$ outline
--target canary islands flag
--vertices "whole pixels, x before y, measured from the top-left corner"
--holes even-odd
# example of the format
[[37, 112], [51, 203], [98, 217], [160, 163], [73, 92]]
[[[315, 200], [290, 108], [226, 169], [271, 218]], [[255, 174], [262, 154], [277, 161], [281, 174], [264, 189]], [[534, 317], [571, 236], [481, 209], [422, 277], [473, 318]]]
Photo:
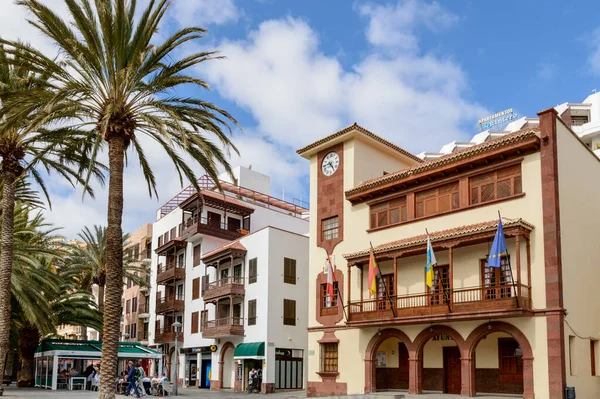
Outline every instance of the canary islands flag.
[[375, 295], [377, 292], [377, 285], [376, 278], [379, 273], [379, 269], [373, 252], [372, 246], [370, 250], [369, 268], [368, 277], [368, 281], [369, 291], [370, 295]]
[[501, 258], [503, 254], [507, 252], [506, 240], [504, 235], [502, 221], [499, 217], [499, 221], [496, 234], [494, 238], [488, 258], [488, 266], [497, 268], [501, 267]]
[[437, 263], [433, 249], [431, 243], [429, 235], [427, 235], [427, 249], [426, 272], [426, 283], [428, 287], [432, 287], [434, 273], [433, 268]]

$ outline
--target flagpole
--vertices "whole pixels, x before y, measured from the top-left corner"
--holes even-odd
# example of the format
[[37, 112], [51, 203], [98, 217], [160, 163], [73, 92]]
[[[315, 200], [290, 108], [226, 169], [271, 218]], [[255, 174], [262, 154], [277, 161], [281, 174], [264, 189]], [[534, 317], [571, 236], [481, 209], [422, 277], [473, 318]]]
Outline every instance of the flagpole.
[[[339, 283], [336, 279], [335, 275], [335, 271], [333, 269], [333, 265], [330, 258], [329, 254], [328, 253], [327, 258], [329, 265], [331, 265], [332, 281], [337, 282], [338, 282], [338, 301], [339, 301], [341, 297], [342, 307], [342, 308], [344, 316], [346, 319], [346, 321], [349, 321], [346, 312], [343, 299], [343, 293], [340, 288]], [[334, 297], [335, 295], [335, 287], [334, 289]], [[331, 297], [330, 302], [331, 304], [331, 300], [334, 300]]]
[[[387, 285], [385, 283], [383, 284], [385, 292], [387, 298], [394, 317], [396, 317], [396, 313], [395, 308], [393, 305], [387, 289]], [[382, 279], [383, 277], [379, 264], [375, 259], [375, 255], [373, 247], [371, 242], [370, 241], [371, 251], [372, 255], [374, 259], [374, 261], [377, 266], [379, 274], [379, 278]], [[396, 281], [392, 282], [397, 286], [397, 282]]]
[[[448, 293], [447, 290], [444, 289], [443, 296], [444, 294], [444, 300], [446, 303], [448, 307], [450, 314], [452, 311], [450, 302], [450, 298]], [[425, 228], [428, 240], [430, 240], [430, 239], [427, 228]], [[432, 280], [432, 287], [428, 287], [430, 288], [430, 292], [428, 293], [431, 295], [431, 290], [433, 287], [433, 278]], [[435, 271], [434, 273], [433, 268], [432, 266], [432, 270], [434, 277], [435, 275]], [[432, 250], [433, 252], [433, 246], [431, 246]], [[428, 248], [425, 249], [428, 250]], [[431, 301], [431, 296], [430, 298]]]
[[[517, 288], [516, 286], [511, 264], [510, 255], [508, 251], [508, 246], [506, 246], [506, 250], [508, 263], [509, 268], [512, 282], [512, 286], [515, 292], [515, 296], [517, 308], [519, 308], [519, 301]], [[499, 210], [498, 209], [499, 223], [502, 223], [502, 220], [501, 215]]]

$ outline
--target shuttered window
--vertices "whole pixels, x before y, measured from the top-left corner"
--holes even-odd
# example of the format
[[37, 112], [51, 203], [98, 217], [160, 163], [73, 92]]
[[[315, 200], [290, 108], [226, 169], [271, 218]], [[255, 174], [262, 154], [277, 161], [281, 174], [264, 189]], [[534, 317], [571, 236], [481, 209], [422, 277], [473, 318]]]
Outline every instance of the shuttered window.
[[194, 334], [199, 332], [199, 312], [195, 311], [197, 312], [192, 312], [191, 317], [191, 334]]
[[208, 279], [209, 279], [207, 275], [203, 275], [205, 276], [202, 276], [201, 289], [201, 294], [204, 295], [204, 293], [208, 284]]
[[256, 283], [257, 281], [257, 258], [254, 258], [249, 260], [249, 284]]
[[522, 193], [522, 187], [521, 166], [517, 165], [508, 168], [476, 176], [469, 179], [470, 193], [470, 204], [477, 204], [508, 197]]
[[200, 295], [200, 279], [199, 277], [192, 279], [192, 299], [199, 299]]
[[177, 237], [177, 227], [173, 227], [170, 231], [170, 239], [173, 240]]
[[201, 245], [199, 244], [193, 247], [193, 266], [199, 266], [201, 261]]
[[291, 284], [296, 284], [296, 259], [284, 258], [284, 283]]
[[406, 196], [404, 196], [399, 198], [391, 200], [387, 202], [374, 205], [370, 207], [370, 228], [376, 228], [399, 223], [407, 220], [407, 207]]
[[163, 237], [162, 235], [158, 237], [158, 247], [162, 246], [163, 244]]
[[338, 343], [325, 343], [321, 345], [321, 372], [338, 372]]
[[296, 301], [294, 300], [284, 299], [283, 302], [284, 308], [283, 323], [284, 325], [288, 325], [295, 326], [296, 324]]
[[440, 187], [416, 193], [415, 197], [416, 211], [416, 217], [424, 217], [446, 212], [460, 208], [459, 197], [459, 185], [457, 181]]
[[200, 331], [203, 331], [204, 327], [205, 326], [207, 321], [208, 311], [205, 310], [200, 312]]
[[256, 299], [254, 299], [248, 301], [248, 325], [256, 325]]

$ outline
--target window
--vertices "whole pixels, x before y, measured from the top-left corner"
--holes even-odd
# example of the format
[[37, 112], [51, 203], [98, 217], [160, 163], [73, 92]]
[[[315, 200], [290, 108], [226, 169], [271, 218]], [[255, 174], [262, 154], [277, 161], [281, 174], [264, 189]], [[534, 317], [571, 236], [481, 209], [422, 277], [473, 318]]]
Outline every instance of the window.
[[163, 244], [163, 237], [162, 235], [158, 237], [158, 247], [162, 246]]
[[[395, 287], [394, 278], [393, 274], [389, 274], [381, 276], [377, 279], [376, 295], [378, 300], [377, 305], [378, 310], [384, 310], [390, 308], [390, 299], [388, 298], [393, 298], [395, 295]], [[394, 303], [393, 299], [391, 302]]]
[[163, 237], [163, 241], [165, 244], [169, 242], [169, 232], [167, 231], [168, 232], [164, 233]]
[[185, 253], [183, 253], [178, 255], [177, 267], [180, 268], [184, 268], [185, 266]]
[[370, 228], [376, 228], [399, 223], [407, 220], [407, 211], [406, 196], [379, 204], [375, 205], [370, 208]]
[[584, 124], [588, 123], [588, 115], [571, 115], [571, 125], [579, 126]]
[[470, 204], [477, 204], [508, 197], [522, 193], [521, 166], [517, 165], [511, 167], [477, 176], [469, 179], [470, 193]]
[[449, 265], [441, 265], [433, 268], [434, 273], [431, 288], [428, 287], [428, 292], [430, 295], [430, 305], [437, 305], [444, 304], [448, 303], [450, 294], [449, 290], [450, 286], [449, 275]]
[[170, 231], [170, 239], [173, 240], [177, 237], [177, 227], [173, 227]]
[[499, 368], [499, 381], [502, 383], [521, 382], [523, 379], [523, 374], [522, 351], [517, 341], [512, 338], [498, 338]]
[[184, 286], [185, 285], [181, 284], [177, 286], [177, 289], [176, 300], [184, 300]]
[[502, 256], [500, 268], [492, 267], [487, 267], [487, 260], [482, 260], [482, 284], [484, 288], [484, 298], [489, 300], [492, 299], [508, 298], [512, 296], [513, 283], [511, 270], [506, 256]]
[[284, 258], [284, 283], [291, 284], [296, 284], [296, 259]]
[[229, 277], [229, 269], [222, 269], [220, 272], [220, 278], [221, 280], [226, 279]]
[[338, 231], [339, 223], [338, 216], [328, 218], [322, 220], [322, 240], [329, 240], [334, 239], [338, 237]]
[[138, 298], [136, 297], [135, 296], [132, 300], [132, 307], [131, 311], [132, 313], [136, 313], [137, 311]]
[[127, 278], [127, 288], [131, 288], [132, 286], [132, 282], [130, 278]]
[[197, 299], [199, 299], [200, 295], [200, 278], [198, 277], [199, 278], [194, 278], [192, 281], [192, 300]]
[[197, 312], [192, 312], [191, 317], [191, 334], [195, 334], [199, 332], [199, 312], [195, 311]]
[[257, 258], [254, 258], [249, 260], [249, 284], [256, 283], [257, 281]]
[[140, 248], [139, 244], [137, 245], [135, 245], [133, 249], [133, 256], [135, 260], [139, 260]]
[[131, 301], [128, 299], [126, 302], [126, 314], [129, 314], [130, 313], [131, 305]]
[[125, 325], [125, 332], [126, 334], [130, 334], [130, 325]]
[[283, 322], [284, 325], [288, 325], [295, 326], [296, 324], [296, 301], [294, 300], [284, 299], [283, 303], [284, 307]]
[[200, 331], [203, 331], [204, 327], [205, 326], [207, 321], [208, 311], [204, 310], [200, 312]]
[[574, 336], [569, 336], [569, 357], [570, 375], [572, 376], [576, 376], [577, 374], [577, 364], [575, 344], [576, 342], [576, 337]]
[[592, 376], [596, 376], [596, 350], [597, 342], [599, 341], [591, 340], [590, 341], [590, 346], [591, 366], [591, 374]]
[[228, 217], [227, 220], [227, 227], [229, 231], [238, 231], [241, 227], [241, 220], [232, 217]]
[[201, 257], [201, 245], [199, 244], [193, 247], [193, 266], [198, 266], [200, 265]]
[[204, 295], [204, 293], [208, 284], [209, 277], [207, 276], [209, 275], [204, 275], [203, 277], [202, 275], [201, 288], [201, 294]]
[[420, 192], [415, 194], [416, 212], [416, 218], [425, 217], [450, 211], [454, 209], [458, 209], [460, 205], [459, 200], [459, 185], [457, 181], [440, 187]]
[[332, 298], [330, 300], [327, 296], [327, 283], [321, 284], [320, 291], [320, 311], [321, 315], [336, 315], [338, 312], [338, 307], [337, 309], [339, 292], [338, 287], [338, 282], [334, 280], [333, 285], [333, 289], [334, 293]]
[[325, 343], [321, 345], [321, 372], [338, 372], [338, 343]]
[[254, 299], [248, 301], [248, 325], [256, 325], [256, 299]]
[[135, 323], [131, 325], [130, 334], [130, 338], [136, 338], [137, 334], [137, 323], [136, 325]]

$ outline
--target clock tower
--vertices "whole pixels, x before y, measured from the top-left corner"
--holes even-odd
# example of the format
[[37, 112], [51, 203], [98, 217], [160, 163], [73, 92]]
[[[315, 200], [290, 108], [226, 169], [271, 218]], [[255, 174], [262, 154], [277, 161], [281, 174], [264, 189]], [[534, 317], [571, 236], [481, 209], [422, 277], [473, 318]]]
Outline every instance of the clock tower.
[[342, 142], [322, 150], [317, 153], [317, 216], [318, 226], [317, 246], [324, 249], [327, 253], [327, 255], [331, 256], [336, 245], [343, 240], [344, 225], [343, 220], [344, 184], [344, 143]]

